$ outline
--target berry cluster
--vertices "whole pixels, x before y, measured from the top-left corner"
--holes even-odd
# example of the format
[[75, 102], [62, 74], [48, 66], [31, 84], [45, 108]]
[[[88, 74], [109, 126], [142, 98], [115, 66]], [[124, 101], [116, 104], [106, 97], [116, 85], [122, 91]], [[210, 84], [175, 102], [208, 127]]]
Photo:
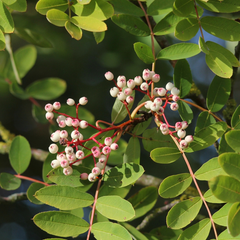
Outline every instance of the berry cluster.
[[[103, 144], [99, 143], [95, 138], [104, 130], [98, 127], [93, 126], [86, 121], [78, 118], [78, 107], [81, 105], [86, 105], [88, 101], [87, 97], [83, 97], [79, 99], [79, 103], [77, 105], [74, 100], [70, 98], [66, 101], [69, 106], [76, 106], [76, 118], [63, 113], [58, 112], [62, 105], [58, 102], [51, 104], [49, 103], [45, 105], [46, 115], [46, 119], [51, 120], [54, 118], [54, 113], [59, 115], [56, 120], [58, 124], [59, 128], [64, 130], [57, 130], [51, 134], [50, 139], [54, 142], [49, 147], [49, 152], [53, 154], [57, 154], [56, 158], [51, 162], [51, 166], [54, 168], [62, 167], [64, 175], [71, 175], [73, 171], [72, 165], [78, 165], [82, 163], [82, 160], [92, 155], [94, 160], [95, 166], [90, 174], [83, 173], [79, 176], [83, 180], [87, 179], [92, 182], [96, 181], [102, 170], [105, 168], [110, 152], [118, 149], [118, 144], [113, 141], [114, 134], [112, 137], [106, 137]], [[89, 126], [99, 131], [98, 133], [88, 139], [84, 139], [83, 135], [80, 131], [80, 129], [84, 129]], [[83, 145], [84, 143], [92, 140], [98, 145], [89, 149]], [[64, 129], [66, 126], [73, 127], [73, 129], [70, 134]], [[92, 151], [86, 157], [83, 150], [84, 148]], [[64, 151], [59, 152], [59, 148], [57, 143], [65, 147]], [[98, 158], [98, 162], [96, 162], [95, 158]]]
[[[188, 127], [188, 123], [185, 121], [176, 123], [175, 126], [171, 126], [168, 122], [164, 112], [167, 105], [170, 105], [170, 109], [173, 111], [177, 111], [179, 107], [177, 101], [179, 101], [180, 97], [179, 98], [180, 90], [175, 87], [173, 83], [169, 82], [166, 85], [164, 89], [163, 87], [157, 88], [153, 88], [153, 92], [150, 94], [149, 90], [149, 86], [159, 81], [160, 79], [160, 75], [148, 69], [143, 69], [142, 77], [137, 75], [134, 79], [129, 79], [127, 82], [125, 76], [118, 76], [117, 81], [114, 80], [114, 75], [110, 72], [105, 72], [105, 78], [110, 81], [114, 82], [116, 86], [110, 89], [110, 94], [112, 97], [116, 97], [126, 105], [126, 106], [134, 100], [132, 96], [130, 96], [133, 90], [139, 91], [149, 96], [149, 100], [145, 102], [144, 107], [154, 114], [160, 124], [160, 128], [161, 132], [165, 135], [170, 134], [178, 140], [179, 144], [182, 149], [187, 148], [189, 143], [193, 141], [193, 136], [191, 135], [186, 136], [186, 131], [184, 130]], [[161, 117], [163, 117], [165, 122], [163, 122]], [[177, 132], [177, 136], [173, 135]], [[172, 131], [169, 129], [174, 129]]]

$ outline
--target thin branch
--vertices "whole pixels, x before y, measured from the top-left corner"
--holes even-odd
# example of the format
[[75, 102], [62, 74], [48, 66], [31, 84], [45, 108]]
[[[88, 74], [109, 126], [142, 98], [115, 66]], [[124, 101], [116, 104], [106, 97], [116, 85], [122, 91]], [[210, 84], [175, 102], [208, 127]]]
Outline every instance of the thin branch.
[[28, 199], [26, 193], [15, 193], [11, 195], [10, 195], [7, 197], [0, 197], [0, 204], [3, 203], [13, 203], [17, 201], [26, 200]]

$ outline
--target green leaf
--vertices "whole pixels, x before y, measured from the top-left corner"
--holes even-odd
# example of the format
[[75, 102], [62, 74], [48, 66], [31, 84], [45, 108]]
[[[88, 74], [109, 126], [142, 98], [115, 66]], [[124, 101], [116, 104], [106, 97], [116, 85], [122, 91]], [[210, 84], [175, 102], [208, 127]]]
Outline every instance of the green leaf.
[[216, 112], [220, 110], [224, 107], [227, 102], [231, 92], [231, 79], [224, 78], [218, 77], [220, 76], [215, 76], [210, 85], [208, 90], [206, 102], [208, 109], [212, 112]]
[[97, 44], [98, 44], [104, 40], [105, 36], [105, 32], [93, 32], [94, 37]]
[[227, 49], [216, 43], [211, 41], [207, 41], [206, 44], [209, 50], [210, 49], [212, 51], [219, 52], [225, 57], [226, 57], [231, 64], [231, 65], [235, 67], [239, 67], [240, 65], [239, 61], [238, 60], [233, 54], [232, 52], [231, 52]]
[[10, 84], [10, 89], [9, 87], [10, 93], [19, 98], [24, 100], [29, 98], [30, 96], [29, 94], [25, 92], [25, 90], [21, 88], [17, 82], [12, 82], [14, 83]]
[[132, 238], [128, 231], [123, 227], [120, 225], [116, 223], [108, 222], [99, 222], [92, 225], [92, 233], [93, 233], [95, 238], [101, 240], [101, 239], [108, 240], [132, 240]]
[[[170, 12], [156, 24], [153, 30], [154, 34], [157, 35], [165, 35], [174, 32], [175, 28], [179, 21], [183, 19], [183, 17], [180, 17], [176, 15], [172, 12]], [[157, 2], [158, 1], [154, 1], [153, 3]]]
[[177, 240], [179, 236], [183, 231], [179, 229], [180, 230], [175, 230], [171, 229], [166, 226], [162, 226], [151, 230], [150, 233], [155, 235], [158, 238], [149, 238], [149, 240], [151, 239], [152, 240], [159, 240], [158, 236], [162, 236], [160, 237], [164, 240]]
[[109, 3], [102, 0], [91, 0], [91, 2], [90, 3], [85, 5], [78, 3], [72, 5], [71, 8], [74, 13], [79, 16], [92, 17], [98, 19], [102, 21], [107, 19], [111, 17], [114, 13], [114, 11], [113, 6]]
[[220, 165], [224, 170], [227, 174], [235, 178], [240, 181], [240, 174], [239, 176], [240, 168], [240, 155], [236, 153], [224, 153], [220, 155], [218, 159]]
[[199, 37], [199, 39], [198, 43], [199, 47], [203, 53], [204, 52], [205, 54], [209, 54], [209, 49], [206, 43], [202, 37]]
[[48, 11], [46, 15], [48, 21], [53, 24], [57, 26], [61, 27], [65, 26], [65, 23], [70, 20], [69, 16], [67, 14], [60, 10], [56, 9], [52, 9]]
[[125, 140], [121, 139], [118, 142], [118, 147], [117, 151], [112, 151], [108, 159], [108, 164], [113, 165], [118, 165], [123, 163], [123, 158], [124, 154], [126, 151], [128, 144]]
[[134, 16], [144, 16], [144, 14], [141, 8], [136, 6], [136, 5], [131, 2], [130, 2], [127, 0], [109, 0], [109, 2], [113, 5], [115, 13], [116, 14], [126, 14]]
[[88, 4], [92, 1], [90, 0], [76, 0], [79, 2], [77, 3], [84, 4]]
[[[142, 136], [143, 136], [142, 142], [145, 150], [150, 152], [156, 148], [162, 147], [166, 147], [178, 149], [177, 148], [175, 144], [169, 135], [164, 135], [155, 129], [157, 128], [151, 128], [153, 129], [149, 129], [145, 130]], [[161, 159], [158, 160], [161, 161]], [[161, 163], [160, 161], [159, 163]]]
[[0, 174], [0, 187], [6, 190], [14, 190], [19, 188], [21, 184], [21, 180], [13, 175], [8, 173], [3, 173], [5, 172], [1, 173]]
[[[234, 152], [234, 151], [226, 141], [226, 134], [225, 134], [221, 137], [218, 151], [219, 155], [220, 154], [227, 152]], [[229, 128], [228, 130], [227, 128], [226, 133], [231, 130]]]
[[46, 186], [45, 185], [40, 183], [35, 182], [33, 183], [29, 186], [29, 187], [27, 191], [27, 196], [30, 202], [34, 203], [35, 204], [39, 205], [43, 204], [42, 202], [35, 198], [35, 196], [34, 196], [36, 192], [37, 191], [42, 188]]
[[64, 93], [66, 89], [66, 83], [64, 80], [57, 78], [48, 78], [40, 80], [34, 82], [27, 87], [26, 92], [32, 97], [36, 99], [43, 100], [50, 100], [54, 99], [58, 97]]
[[236, 129], [238, 130], [233, 130], [226, 133], [225, 136], [227, 142], [231, 147], [234, 151], [239, 153], [240, 151], [240, 134], [239, 136], [240, 130]]
[[157, 148], [153, 150], [150, 152], [150, 156], [152, 159], [154, 161], [158, 163], [164, 164], [168, 164], [174, 162], [181, 157], [181, 153], [177, 148], [167, 147], [160, 147], [162, 148]]
[[202, 129], [211, 125], [212, 124], [216, 123], [216, 121], [212, 115], [207, 111], [203, 111], [205, 112], [201, 112], [198, 116], [198, 117], [195, 129], [195, 133], [196, 133]]
[[68, 7], [68, 1], [64, 0], [50, 0], [52, 1], [46, 0], [39, 0], [36, 5], [36, 9], [40, 14], [45, 15], [46, 15], [47, 12], [52, 9], [57, 9], [64, 12]]
[[191, 0], [175, 0], [175, 2], [173, 4], [173, 10], [174, 14], [175, 14], [182, 17], [188, 16], [194, 9], [194, 2]]
[[3, 0], [1, 1], [8, 5], [10, 5], [17, 1], [18, 0]]
[[159, 189], [159, 195], [164, 198], [173, 198], [178, 196], [184, 192], [190, 185], [192, 181], [192, 178], [190, 174], [188, 173], [183, 173], [181, 174], [173, 175], [166, 178], [161, 182]]
[[59, 209], [64, 210], [68, 210], [75, 209], [81, 207], [85, 207], [89, 206], [93, 203], [94, 199], [93, 196], [87, 193], [81, 191], [76, 188], [68, 186], [49, 186], [44, 188], [43, 188], [38, 191], [35, 193], [35, 197], [40, 201], [44, 203]]
[[240, 127], [240, 116], [239, 118], [240, 114], [240, 106], [238, 106], [235, 110], [232, 116], [231, 120], [231, 124], [232, 128], [237, 129], [239, 129]]
[[73, 38], [77, 40], [80, 40], [82, 37], [82, 30], [77, 26], [71, 22], [69, 21], [68, 21], [65, 23], [65, 27], [68, 32], [71, 36]]
[[193, 38], [197, 33], [199, 29], [199, 24], [197, 19], [195, 18], [187, 18], [178, 22], [178, 23], [176, 26], [174, 33], [175, 37], [182, 41], [187, 41]]
[[220, 175], [216, 177], [215, 177], [209, 181], [209, 186], [213, 193], [216, 197], [223, 201], [231, 202], [235, 202], [240, 201], [240, 182], [234, 178], [229, 176], [226, 176]]
[[221, 167], [218, 161], [218, 157], [216, 157], [209, 160], [200, 167], [194, 174], [196, 178], [196, 179], [200, 180], [207, 181], [219, 175], [227, 175]]
[[186, 150], [185, 148], [185, 152], [189, 152], [198, 151], [202, 149], [206, 148], [212, 145], [216, 141], [223, 135], [227, 128], [227, 124], [224, 122], [218, 122], [202, 129], [195, 134], [194, 136], [194, 140], [189, 146]]
[[98, 19], [91, 17], [85, 17], [75, 16], [71, 18], [71, 22], [80, 28], [86, 30], [86, 31], [97, 32], [102, 32], [107, 30], [107, 25], [105, 23]]
[[196, 197], [194, 198], [188, 199], [178, 203], [171, 208], [167, 215], [167, 226], [170, 228], [175, 229], [179, 229], [184, 227], [191, 223], [194, 220], [198, 213], [202, 205], [202, 201], [200, 197]]
[[157, 188], [153, 187], [149, 186], [151, 187], [146, 187], [142, 189], [129, 198], [128, 200], [132, 205], [135, 211], [135, 216], [131, 221], [144, 215], [153, 208], [156, 203], [158, 196]]
[[15, 28], [14, 33], [21, 38], [30, 43], [40, 47], [48, 48], [52, 48], [53, 46], [46, 38], [39, 34], [38, 33], [26, 28]]
[[227, 227], [228, 215], [228, 213], [230, 209], [233, 204], [234, 203], [226, 203], [225, 205], [212, 215], [212, 217], [215, 223], [221, 226], [223, 226]]
[[109, 185], [103, 184], [100, 189], [99, 192], [99, 197], [110, 195], [116, 195], [122, 197], [120, 198], [125, 198], [126, 196], [129, 192], [132, 186], [131, 185], [125, 186], [127, 187], [118, 188], [114, 188], [107, 186]]
[[209, 234], [211, 227], [211, 222], [209, 218], [206, 218], [186, 229], [183, 232], [179, 237], [178, 240], [182, 240], [197, 239], [206, 240]]
[[191, 43], [176, 43], [178, 44], [174, 44], [161, 50], [157, 56], [158, 59], [160, 59], [175, 60], [187, 58], [197, 55], [201, 51], [198, 46], [197, 44]]
[[3, 33], [0, 29], [0, 51], [1, 51], [5, 49], [5, 38]]
[[139, 42], [135, 43], [134, 44], [134, 50], [139, 58], [139, 59], [143, 61], [144, 63], [149, 64], [153, 63], [155, 60], [153, 55], [152, 50], [149, 46], [143, 43]]
[[154, 1], [148, 6], [147, 11], [148, 15], [159, 15], [169, 13], [171, 11], [172, 11], [173, 4], [175, 0], [162, 0], [160, 1]]
[[101, 213], [104, 216], [110, 219], [122, 222], [123, 221], [127, 221], [131, 219], [135, 216], [135, 212], [131, 203], [124, 199], [118, 196], [104, 196], [97, 199], [96, 207], [97, 211]]
[[57, 211], [51, 211], [47, 212], [42, 212], [34, 216], [33, 220], [36, 225], [40, 228], [46, 232], [50, 234], [59, 236], [61, 237], [76, 236], [87, 231], [89, 226], [89, 224], [84, 220], [80, 218], [69, 213]]
[[9, 11], [2, 1], [0, 1], [0, 30], [2, 30], [4, 34], [5, 33], [12, 33], [14, 29], [14, 24], [13, 19]]
[[204, 196], [203, 194], [205, 200], [209, 203], [216, 203], [214, 204], [219, 203], [223, 203], [226, 201], [223, 201], [217, 198], [213, 193], [211, 189], [208, 189], [204, 194]]
[[16, 2], [10, 5], [8, 5], [8, 8], [15, 11], [21, 12], [25, 12], [27, 9], [27, 1], [25, 0], [17, 0]]
[[45, 109], [44, 109], [41, 107], [34, 104], [32, 104], [32, 114], [36, 122], [38, 122], [44, 124], [48, 122], [48, 121], [45, 116], [46, 112]]
[[177, 102], [179, 107], [178, 110], [179, 114], [181, 117], [183, 121], [187, 121], [188, 123], [192, 123], [191, 122], [193, 118], [193, 114], [192, 110], [188, 104], [183, 101], [180, 100]]
[[197, 0], [197, 3], [204, 8], [210, 11], [216, 12], [227, 13], [236, 12], [240, 11], [240, 4], [238, 0], [223, 0], [225, 1], [217, 0], [207, 0], [209, 1], [203, 0]]
[[232, 66], [228, 59], [220, 52], [212, 51], [210, 48], [209, 53], [205, 57], [206, 62], [211, 71], [220, 77], [225, 78], [229, 78], [232, 76], [233, 72]]
[[[125, 105], [117, 98], [116, 99], [112, 108], [111, 117], [112, 122], [115, 123], [115, 124], [120, 122], [124, 120], [128, 114], [128, 112]], [[130, 111], [133, 105], [133, 102], [129, 104], [128, 103], [128, 108]], [[135, 95], [135, 91], [132, 91], [134, 92], [130, 95], [134, 97]]]
[[131, 34], [141, 37], [148, 36], [150, 35], [150, 31], [148, 27], [143, 21], [136, 17], [124, 14], [117, 14], [119, 15], [115, 15], [111, 18], [114, 23], [123, 29]]
[[201, 27], [202, 26], [204, 30], [213, 35], [224, 40], [231, 41], [239, 41], [240, 39], [240, 24], [237, 22], [233, 20], [219, 17], [207, 16], [200, 18], [201, 23]]
[[[152, 118], [149, 118], [148, 120], [137, 124], [132, 131], [133, 134], [136, 135], [140, 135], [148, 128], [152, 121]], [[136, 117], [138, 117], [141, 115], [136, 115]]]
[[51, 163], [53, 159], [53, 154], [49, 153], [48, 152], [47, 158], [46, 156], [44, 163], [43, 161], [42, 173], [42, 177], [44, 182], [48, 183], [52, 183], [47, 176], [49, 172], [53, 170], [51, 166]]
[[123, 156], [123, 161], [124, 163], [128, 163], [132, 162], [138, 164], [140, 164], [140, 151], [141, 153], [140, 143], [137, 137], [131, 137], [127, 145], [126, 151]]
[[235, 237], [239, 235], [240, 233], [239, 225], [240, 217], [240, 203], [234, 203], [231, 207], [228, 214], [228, 229], [231, 235]]
[[239, 240], [240, 239], [240, 235], [236, 237], [234, 237], [231, 235], [230, 234], [228, 229], [227, 229], [221, 233], [218, 238], [218, 240], [234, 240], [238, 239]]
[[31, 149], [29, 143], [26, 138], [23, 138], [25, 137], [18, 135], [20, 136], [16, 136], [13, 140], [10, 147], [9, 154], [10, 163], [13, 168], [18, 174], [22, 174], [28, 167], [30, 163], [31, 157]]
[[173, 79], [175, 87], [177, 87], [180, 91], [180, 98], [182, 98], [186, 96], [189, 92], [191, 88], [192, 84], [192, 76], [191, 72], [190, 67], [186, 59], [181, 59], [183, 60], [178, 60], [175, 66], [174, 71]]
[[103, 177], [103, 181], [105, 181], [105, 184], [111, 187], [124, 187], [128, 185], [133, 184], [144, 172], [144, 170], [142, 166], [137, 164], [131, 163], [125, 163], [125, 164], [113, 168], [106, 172], [105, 173]]
[[148, 240], [148, 238], [147, 238], [139, 231], [134, 227], [131, 225], [127, 223], [123, 222], [119, 223], [126, 229], [127, 229], [129, 233], [133, 236], [133, 239], [142, 240]]

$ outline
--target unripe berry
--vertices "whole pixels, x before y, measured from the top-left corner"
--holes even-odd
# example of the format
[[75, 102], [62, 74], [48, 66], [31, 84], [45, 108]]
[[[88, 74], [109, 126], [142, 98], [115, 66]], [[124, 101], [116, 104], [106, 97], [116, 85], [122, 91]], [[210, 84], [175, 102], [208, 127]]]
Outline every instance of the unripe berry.
[[45, 105], [45, 111], [50, 112], [54, 111], [52, 110], [54, 109], [52, 104], [49, 103]]
[[67, 159], [66, 155], [63, 153], [57, 155], [57, 160], [59, 160], [59, 162], [65, 159]]
[[80, 141], [83, 140], [84, 136], [80, 133], [79, 138], [78, 138]]
[[61, 138], [67, 138], [68, 136], [68, 132], [65, 130], [60, 131], [60, 135], [59, 133], [60, 137]]
[[188, 126], [188, 125], [187, 121], [183, 121], [182, 124], [182, 129], [186, 129]]
[[55, 117], [54, 116], [53, 112], [47, 112], [45, 115], [45, 116], [47, 120], [51, 120]]
[[67, 160], [70, 160], [68, 161], [72, 162], [76, 160], [76, 156], [75, 153], [70, 153], [72, 154], [66, 154]]
[[84, 120], [82, 120], [82, 122], [81, 120], [79, 124], [80, 128], [84, 129], [88, 127], [88, 122]]
[[108, 146], [110, 146], [112, 143], [112, 138], [110, 137], [106, 137], [104, 141], [104, 144]]
[[192, 135], [188, 135], [185, 137], [185, 141], [187, 141], [187, 143], [191, 143], [194, 139]]
[[58, 151], [58, 146], [55, 144], [51, 144], [49, 147], [49, 152], [53, 154], [57, 153]]
[[142, 82], [142, 78], [140, 76], [136, 76], [134, 79], [135, 84], [138, 86], [140, 86]]
[[182, 129], [181, 129], [177, 131], [177, 134], [179, 138], [184, 138], [186, 135], [186, 131]]
[[151, 106], [153, 102], [149, 100], [150, 101], [146, 101], [144, 106], [146, 109], [150, 109]]
[[177, 95], [177, 97], [180, 93], [180, 90], [178, 88], [174, 87], [171, 89], [171, 94], [173, 95]]
[[131, 95], [132, 93], [132, 89], [131, 88], [127, 88], [124, 90], [124, 94], [127, 96]]
[[152, 76], [151, 77], [151, 73], [149, 69], [144, 69], [142, 74], [142, 78], [146, 81], [150, 80]]
[[65, 175], [70, 175], [74, 172], [73, 171], [72, 167], [69, 166], [63, 169], [64, 176]]
[[74, 99], [70, 98], [68, 98], [66, 102], [68, 104], [66, 105], [73, 106], [75, 103]]
[[107, 155], [108, 154], [111, 152], [111, 148], [108, 146], [104, 146], [102, 150], [103, 154]]
[[95, 146], [91, 149], [91, 151], [93, 155], [93, 156], [97, 158], [101, 156], [101, 153], [99, 147]]
[[160, 106], [157, 112], [157, 114], [161, 114], [164, 113], [164, 108]]
[[157, 93], [158, 88], [154, 88], [153, 91], [153, 96], [158, 96], [158, 91]]
[[77, 130], [75, 130], [71, 132], [71, 138], [74, 139], [78, 139], [80, 134], [81, 133]]
[[163, 136], [164, 135], [168, 135], [169, 133], [169, 129], [165, 131], [162, 131]]
[[181, 129], [182, 129], [182, 122], [176, 122], [175, 125], [175, 130], [177, 131]]
[[177, 103], [171, 103], [170, 108], [172, 109], [170, 110], [177, 111], [179, 106], [178, 105]]
[[155, 102], [152, 102], [151, 106], [150, 107], [151, 111], [155, 111], [154, 112], [159, 110], [160, 106], [161, 105]]
[[164, 88], [158, 88], [157, 91], [159, 96], [165, 96], [166, 94], [166, 89]]
[[147, 83], [145, 82], [140, 85], [140, 89], [143, 91], [147, 91], [149, 87]]
[[167, 124], [163, 123], [160, 125], [160, 130], [163, 132], [168, 131], [168, 127]]
[[126, 98], [127, 96], [123, 93], [125, 92], [120, 92], [117, 94], [117, 98], [121, 101], [124, 101]]
[[72, 154], [74, 151], [75, 150], [71, 147], [69, 146], [65, 148], [65, 153], [68, 154]]
[[61, 128], [62, 128], [66, 127], [66, 123], [65, 120], [62, 120], [58, 122], [58, 126]]
[[105, 73], [105, 78], [109, 81], [113, 80], [114, 76], [110, 71], [109, 71]]
[[72, 126], [72, 118], [68, 117], [67, 117], [65, 121], [66, 125], [68, 126]]
[[60, 166], [60, 161], [58, 160], [53, 160], [51, 163], [52, 168], [56, 168]]
[[87, 180], [88, 178], [88, 174], [86, 173], [82, 173], [80, 176], [81, 180]]
[[135, 81], [133, 79], [129, 79], [127, 82], [127, 84], [128, 88], [129, 88], [133, 89], [136, 85]]
[[67, 160], [62, 160], [60, 163], [61, 167], [64, 168], [68, 167], [69, 165], [69, 161]]
[[175, 95], [172, 96], [173, 101], [177, 102], [180, 98], [179, 96]]
[[169, 91], [171, 91], [171, 90], [174, 86], [174, 84], [170, 82], [169, 81], [166, 85], [166, 89]]
[[58, 142], [60, 139], [60, 130], [56, 130], [58, 131], [53, 132], [50, 137], [50, 139], [54, 142]]
[[160, 78], [160, 75], [158, 74], [154, 74], [152, 77], [152, 81], [155, 83], [159, 82]]
[[188, 144], [186, 140], [181, 140], [179, 144], [182, 149], [184, 149], [188, 147]]
[[158, 97], [159, 98], [155, 98], [154, 101], [154, 102], [160, 104], [158, 105], [162, 105], [162, 99]]
[[114, 87], [110, 89], [110, 95], [113, 97], [117, 97], [118, 94], [120, 90], [116, 87]]
[[95, 182], [97, 180], [96, 175], [95, 175], [92, 173], [91, 172], [88, 176], [88, 180], [91, 182]]
[[97, 176], [101, 173], [101, 172], [100, 168], [96, 167], [95, 166], [92, 170], [92, 173]]
[[61, 103], [59, 102], [55, 102], [53, 103], [53, 107], [55, 110], [59, 110], [61, 107]]
[[83, 151], [82, 150], [78, 150], [76, 153], [76, 157], [77, 159], [81, 159], [84, 158], [85, 155]]
[[127, 95], [126, 102], [130, 104], [130, 103], [134, 101], [134, 97], [132, 96], [128, 96]]
[[99, 160], [97, 160], [101, 163], [105, 163], [107, 161], [107, 157], [104, 155], [100, 155]]
[[56, 120], [57, 124], [58, 123], [61, 121], [65, 121], [66, 119], [66, 117], [62, 115], [59, 115]]
[[77, 119], [72, 119], [72, 126], [74, 127], [78, 127], [79, 125], [79, 120]]
[[86, 105], [88, 102], [88, 101], [87, 97], [82, 97], [79, 99], [79, 103], [82, 105]]
[[117, 150], [119, 147], [117, 143], [112, 143], [110, 147], [112, 150]]
[[126, 85], [126, 77], [124, 76], [118, 76], [117, 81], [117, 86], [120, 88], [124, 88]]
[[105, 163], [97, 162], [96, 165], [100, 170], [101, 168], [101, 170], [105, 168]]

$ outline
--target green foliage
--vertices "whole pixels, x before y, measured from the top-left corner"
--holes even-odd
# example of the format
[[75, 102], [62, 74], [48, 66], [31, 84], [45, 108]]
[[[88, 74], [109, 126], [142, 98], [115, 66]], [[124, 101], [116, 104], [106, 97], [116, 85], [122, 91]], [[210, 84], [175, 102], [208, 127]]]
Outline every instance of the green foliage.
[[151, 49], [148, 45], [138, 42], [134, 44], [134, 49], [137, 55], [144, 63], [149, 64], [153, 63], [155, 60]]
[[151, 151], [150, 156], [154, 162], [161, 163], [163, 164], [175, 162], [181, 156], [181, 152], [178, 149], [169, 147], [163, 147], [161, 148], [155, 148], [155, 149]]
[[21, 183], [21, 180], [13, 175], [8, 173], [1, 173], [0, 176], [0, 184], [1, 188], [5, 189], [6, 190], [14, 190], [20, 187]]

